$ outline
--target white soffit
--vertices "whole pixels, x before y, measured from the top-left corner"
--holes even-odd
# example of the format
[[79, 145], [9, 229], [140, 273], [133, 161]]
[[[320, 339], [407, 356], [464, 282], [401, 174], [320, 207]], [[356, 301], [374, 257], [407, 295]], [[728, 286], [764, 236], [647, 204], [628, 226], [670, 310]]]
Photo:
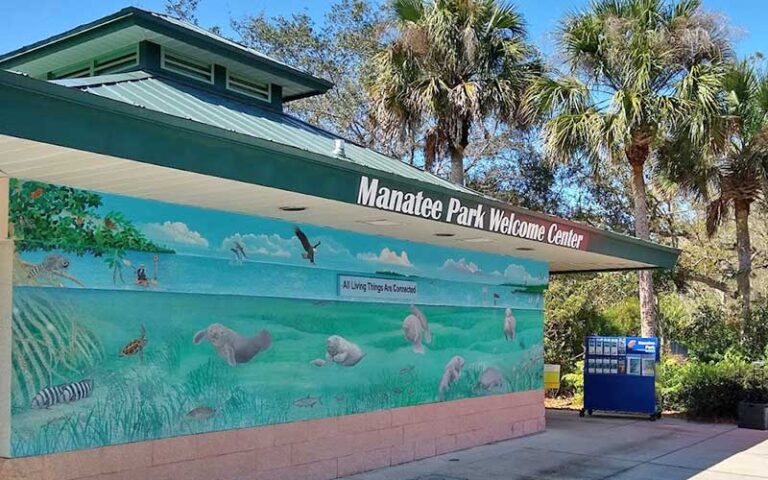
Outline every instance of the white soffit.
[[[102, 192], [206, 208], [281, 219], [291, 222], [297, 222], [462, 249], [540, 260], [549, 263], [551, 273], [574, 271], [646, 268], [651, 265], [626, 259], [571, 249], [445, 223], [424, 220], [409, 216], [252, 184], [209, 176], [12, 137], [0, 135], [0, 171], [8, 176], [65, 185]], [[283, 211], [278, 207], [307, 207], [305, 211], [295, 212]], [[453, 236], [438, 236], [434, 234], [453, 234]]]

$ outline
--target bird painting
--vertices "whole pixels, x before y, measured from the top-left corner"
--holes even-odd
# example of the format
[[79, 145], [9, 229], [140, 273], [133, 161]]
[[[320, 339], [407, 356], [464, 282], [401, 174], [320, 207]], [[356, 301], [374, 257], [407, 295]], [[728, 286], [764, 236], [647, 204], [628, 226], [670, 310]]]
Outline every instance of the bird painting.
[[315, 254], [317, 247], [320, 245], [320, 241], [313, 245], [311, 243], [307, 237], [302, 230], [297, 226], [294, 231], [295, 235], [299, 240], [303, 249], [306, 252], [302, 254], [302, 258], [309, 260], [310, 263], [314, 265], [315, 263]]

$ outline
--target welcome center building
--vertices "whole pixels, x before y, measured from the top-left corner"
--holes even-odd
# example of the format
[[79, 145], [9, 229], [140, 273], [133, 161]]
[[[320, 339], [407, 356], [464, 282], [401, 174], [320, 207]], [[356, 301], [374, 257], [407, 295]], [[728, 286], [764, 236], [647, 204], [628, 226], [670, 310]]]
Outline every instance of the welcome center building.
[[678, 251], [506, 204], [356, 145], [282, 112], [288, 102], [328, 92], [332, 84], [197, 27], [160, 14], [130, 8], [0, 57], [0, 478], [149, 478], [158, 479], [333, 478], [541, 431], [545, 428], [543, 400], [543, 296], [550, 274], [673, 267]]

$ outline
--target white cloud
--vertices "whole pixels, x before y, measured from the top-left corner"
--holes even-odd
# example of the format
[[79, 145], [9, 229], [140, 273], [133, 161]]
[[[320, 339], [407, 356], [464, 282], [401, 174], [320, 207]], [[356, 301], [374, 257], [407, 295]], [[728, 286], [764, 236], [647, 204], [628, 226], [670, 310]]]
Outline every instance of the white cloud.
[[523, 285], [539, 285], [547, 283], [547, 278], [534, 276], [528, 273], [526, 269], [523, 266], [515, 264], [510, 264], [505, 270], [503, 275], [507, 281]]
[[288, 238], [284, 238], [276, 234], [267, 235], [265, 234], [243, 234], [237, 233], [226, 238], [222, 241], [221, 248], [227, 250], [233, 248], [236, 242], [242, 245], [247, 255], [259, 255], [284, 258], [292, 257], [300, 252], [300, 246], [298, 240], [294, 237]]
[[479, 274], [481, 271], [480, 267], [476, 264], [463, 258], [456, 260], [450, 258], [446, 260], [441, 268], [442, 270], [451, 271], [462, 273]]
[[385, 247], [378, 255], [372, 252], [361, 253], [357, 254], [357, 258], [365, 261], [399, 266], [411, 268], [414, 267], [409, 259], [406, 251], [401, 251], [400, 254]]
[[178, 222], [166, 221], [162, 223], [152, 223], [144, 224], [139, 226], [141, 230], [147, 237], [156, 242], [195, 246], [208, 248], [209, 244], [208, 240], [202, 236], [199, 232], [192, 230], [183, 222]]

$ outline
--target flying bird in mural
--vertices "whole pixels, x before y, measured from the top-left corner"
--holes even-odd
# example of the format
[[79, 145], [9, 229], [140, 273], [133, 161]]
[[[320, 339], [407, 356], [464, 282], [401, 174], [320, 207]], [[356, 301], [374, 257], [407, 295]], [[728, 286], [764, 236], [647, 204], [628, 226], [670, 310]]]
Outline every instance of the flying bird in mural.
[[295, 227], [294, 233], [299, 240], [305, 252], [302, 254], [302, 258], [309, 260], [311, 264], [315, 265], [315, 252], [317, 248], [320, 244], [320, 241], [313, 245], [311, 243], [307, 237], [304, 233], [299, 227]]
[[234, 246], [230, 249], [235, 256], [235, 261], [238, 263], [242, 263], [243, 260], [248, 259], [247, 255], [242, 244], [235, 241]]

